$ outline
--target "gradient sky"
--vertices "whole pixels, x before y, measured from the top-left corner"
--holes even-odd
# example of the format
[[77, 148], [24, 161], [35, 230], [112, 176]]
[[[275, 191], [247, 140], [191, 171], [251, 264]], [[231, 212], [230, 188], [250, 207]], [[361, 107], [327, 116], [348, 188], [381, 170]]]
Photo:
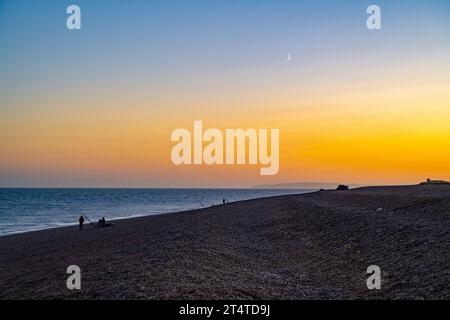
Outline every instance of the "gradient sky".
[[[90, 0], [86, 1], [48, 1], [0, 0], [0, 186], [103, 187], [242, 187], [265, 183], [312, 181], [371, 184], [415, 183], [427, 178], [450, 179], [450, 2], [446, 0], [338, 1], [214, 1], [137, 1]], [[192, 129], [193, 120], [203, 120], [204, 127], [227, 128], [280, 128], [280, 170], [277, 176], [265, 177], [259, 176], [259, 166], [174, 166], [170, 159], [172, 130], [181, 127]], [[382, 10], [382, 31], [369, 31], [366, 27], [366, 9], [369, 4], [378, 4]], [[82, 12], [82, 31], [69, 31], [66, 27], [66, 6], [78, 3]], [[292, 62], [286, 63], [287, 55], [292, 54]]]

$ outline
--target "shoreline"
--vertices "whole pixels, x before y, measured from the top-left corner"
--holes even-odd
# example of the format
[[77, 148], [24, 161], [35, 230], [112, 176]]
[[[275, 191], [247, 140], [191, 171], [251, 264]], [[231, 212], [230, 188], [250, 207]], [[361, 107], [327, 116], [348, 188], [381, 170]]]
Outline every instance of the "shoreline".
[[[449, 299], [448, 274], [450, 265], [450, 186], [359, 187], [348, 191], [321, 191], [295, 195], [286, 195], [246, 200], [195, 210], [117, 220], [113, 227], [99, 229], [87, 228], [80, 232], [73, 226], [0, 236], [0, 299], [269, 299]], [[66, 270], [69, 265], [79, 265], [82, 273], [82, 290], [66, 289]], [[381, 266], [382, 278], [382, 290], [367, 290], [367, 267], [374, 264]]]
[[[179, 213], [198, 210], [214, 207], [223, 204], [215, 204], [217, 205], [206, 206], [198, 208], [182, 210], [178, 211], [162, 212], [153, 213], [149, 214], [139, 214], [129, 215], [122, 217], [114, 217], [106, 219], [109, 221], [114, 221], [137, 218], [160, 215]], [[0, 234], [0, 238], [12, 235], [25, 234], [25, 233], [41, 231], [50, 230], [61, 228], [78, 227], [78, 222], [74, 222], [72, 223], [68, 223], [64, 225], [51, 227], [44, 227], [21, 231], [5, 233], [6, 234]], [[284, 196], [284, 195], [274, 195], [270, 196], [264, 196], [256, 198], [232, 201], [227, 203], [234, 203], [244, 201], [255, 200], [275, 197]], [[297, 195], [307, 193], [316, 192], [315, 190], [299, 189], [288, 189], [292, 190], [306, 191], [298, 194], [291, 193], [285, 195]], [[144, 190], [147, 189], [164, 190], [164, 188], [116, 188], [118, 189], [129, 190], [140, 189]], [[231, 189], [217, 189], [220, 190], [252, 190], [252, 188], [246, 189]], [[28, 188], [31, 189], [62, 189], [60, 188]], [[89, 227], [90, 223], [87, 221], [85, 221], [85, 227]], [[97, 188], [104, 190], [108, 190], [111, 188]], [[61, 188], [64, 189], [73, 189], [77, 190], [78, 188]], [[284, 189], [266, 189], [269, 190], [286, 190]], [[79, 188], [82, 190], [90, 189], [92, 188]], [[179, 190], [191, 190], [186, 188], [187, 189], [180, 188]], [[208, 189], [196, 189], [199, 190], [210, 190]], [[18, 189], [28, 189], [26, 188], [15, 188]], [[13, 188], [3, 188], [6, 189], [15, 189]], [[176, 190], [178, 189], [170, 189], [172, 190]], [[77, 221], [77, 217], [73, 217], [76, 218]]]

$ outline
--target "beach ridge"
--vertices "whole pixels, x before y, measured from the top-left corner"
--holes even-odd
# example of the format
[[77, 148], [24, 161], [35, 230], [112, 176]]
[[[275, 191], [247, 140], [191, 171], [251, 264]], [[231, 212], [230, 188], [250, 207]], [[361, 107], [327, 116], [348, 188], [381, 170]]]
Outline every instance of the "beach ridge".
[[[91, 229], [87, 224], [84, 231], [78, 231], [76, 227], [65, 227], [0, 237], [0, 299], [264, 299], [450, 299], [450, 290], [447, 285], [450, 256], [450, 185], [424, 185], [419, 186], [377, 187], [358, 188], [347, 191], [325, 191], [248, 200], [183, 212], [119, 220], [111, 228]], [[78, 265], [82, 273], [82, 290], [68, 290], [66, 286], [66, 270], [69, 265]], [[382, 276], [382, 290], [368, 290], [366, 286], [367, 266], [380, 265]]]

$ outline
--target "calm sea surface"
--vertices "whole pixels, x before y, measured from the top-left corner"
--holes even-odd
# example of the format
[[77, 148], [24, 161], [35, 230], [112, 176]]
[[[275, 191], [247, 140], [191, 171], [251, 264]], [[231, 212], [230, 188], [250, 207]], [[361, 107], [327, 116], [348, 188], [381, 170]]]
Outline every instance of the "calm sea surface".
[[0, 236], [8, 234], [51, 228], [76, 224], [79, 216], [83, 215], [93, 222], [104, 216], [108, 220], [120, 219], [124, 218], [167, 213], [205, 207], [222, 203], [223, 197], [229, 202], [270, 196], [305, 193], [312, 190], [294, 189], [42, 189], [0, 188]]

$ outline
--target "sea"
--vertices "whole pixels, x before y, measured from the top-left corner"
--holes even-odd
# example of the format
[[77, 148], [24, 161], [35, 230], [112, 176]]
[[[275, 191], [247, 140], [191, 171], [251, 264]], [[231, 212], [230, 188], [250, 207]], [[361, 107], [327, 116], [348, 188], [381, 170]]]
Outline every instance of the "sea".
[[274, 196], [293, 194], [299, 194], [314, 191], [303, 189], [81, 189], [27, 188], [0, 188], [0, 236], [65, 226], [76, 225], [81, 214], [86, 218], [86, 224], [90, 221], [95, 222], [104, 216], [108, 221], [127, 218], [160, 214], [164, 214], [207, 207], [222, 204], [223, 198], [228, 203], [243, 200]]

